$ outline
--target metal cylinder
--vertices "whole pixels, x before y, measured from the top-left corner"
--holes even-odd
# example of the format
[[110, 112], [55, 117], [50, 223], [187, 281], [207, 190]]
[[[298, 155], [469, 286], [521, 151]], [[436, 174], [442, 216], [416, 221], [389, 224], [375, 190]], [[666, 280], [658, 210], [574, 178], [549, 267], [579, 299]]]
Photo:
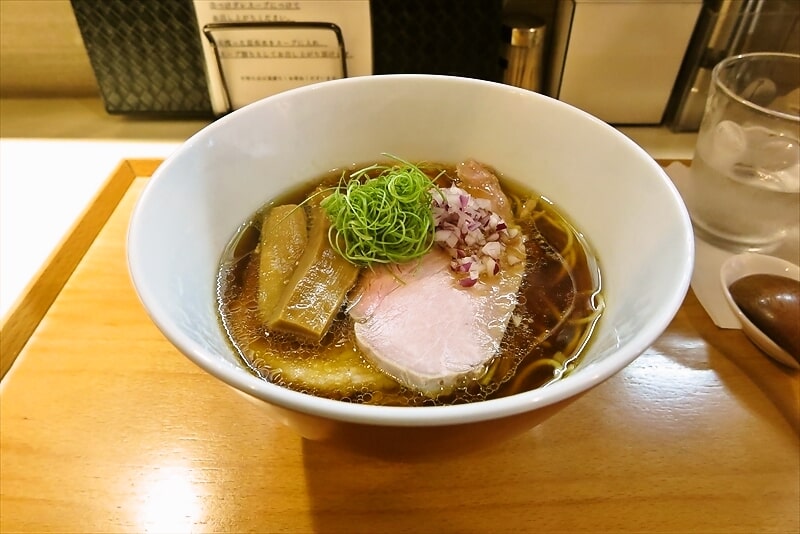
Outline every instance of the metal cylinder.
[[538, 17], [523, 15], [511, 15], [504, 18], [503, 23], [503, 37], [502, 56], [504, 67], [503, 83], [532, 90], [537, 92], [541, 90], [543, 70], [543, 54], [546, 26], [544, 21]]

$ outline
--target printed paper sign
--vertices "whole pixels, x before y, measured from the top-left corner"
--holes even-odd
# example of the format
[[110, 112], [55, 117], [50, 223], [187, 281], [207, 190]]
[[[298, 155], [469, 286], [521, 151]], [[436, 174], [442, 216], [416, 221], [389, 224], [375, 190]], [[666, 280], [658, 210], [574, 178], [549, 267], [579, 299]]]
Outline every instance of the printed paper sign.
[[[215, 114], [222, 114], [267, 96], [300, 86], [343, 77], [345, 68], [348, 77], [372, 74], [371, 30], [369, 0], [195, 0], [194, 4], [205, 58], [211, 103]], [[345, 66], [342, 65], [342, 44], [345, 51]]]

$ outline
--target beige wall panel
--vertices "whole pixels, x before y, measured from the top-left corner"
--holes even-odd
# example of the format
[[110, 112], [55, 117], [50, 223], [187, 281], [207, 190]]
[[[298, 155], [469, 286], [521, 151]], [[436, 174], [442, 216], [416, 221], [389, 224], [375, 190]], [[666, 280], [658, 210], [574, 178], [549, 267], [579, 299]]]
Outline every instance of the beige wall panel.
[[98, 95], [99, 91], [69, 0], [0, 0], [0, 94], [4, 97], [57, 96], [81, 96]]

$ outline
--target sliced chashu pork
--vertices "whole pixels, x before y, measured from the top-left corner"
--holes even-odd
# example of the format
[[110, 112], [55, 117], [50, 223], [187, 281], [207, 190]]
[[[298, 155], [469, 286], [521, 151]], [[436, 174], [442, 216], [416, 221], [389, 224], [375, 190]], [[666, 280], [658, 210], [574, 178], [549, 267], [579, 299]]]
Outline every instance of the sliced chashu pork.
[[[355, 336], [360, 349], [380, 369], [407, 386], [430, 395], [451, 390], [462, 377], [480, 374], [497, 353], [508, 323], [516, 305], [525, 262], [501, 269], [498, 275], [468, 288], [459, 285], [450, 269], [450, 256], [437, 248], [419, 260], [390, 268], [377, 268], [362, 277], [349, 313], [355, 322]], [[503, 212], [505, 218], [510, 216], [508, 202], [492, 174], [475, 162], [468, 162], [469, 167], [459, 166], [460, 185], [477, 196], [490, 197], [496, 212]]]

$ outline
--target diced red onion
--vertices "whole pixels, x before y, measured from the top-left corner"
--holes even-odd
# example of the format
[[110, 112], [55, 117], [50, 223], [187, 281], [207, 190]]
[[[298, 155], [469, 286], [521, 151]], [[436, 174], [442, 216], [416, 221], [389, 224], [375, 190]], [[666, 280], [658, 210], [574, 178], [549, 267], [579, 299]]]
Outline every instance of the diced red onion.
[[[507, 224], [498, 214], [491, 211], [491, 200], [472, 196], [464, 190], [454, 185], [448, 188], [432, 190], [432, 213], [436, 229], [433, 240], [447, 251], [452, 259], [450, 269], [465, 276], [458, 282], [464, 287], [472, 287], [484, 273], [492, 277], [500, 272], [500, 259], [505, 254], [506, 244], [520, 233], [517, 228], [508, 228]], [[519, 257], [506, 253], [508, 265], [513, 265], [522, 261]]]
[[490, 210], [491, 208], [491, 201], [487, 199], [479, 198], [475, 198], [474, 200], [477, 206], [482, 209], [486, 210]]
[[482, 259], [482, 262], [485, 268], [485, 272], [490, 273], [493, 275], [495, 274], [495, 270], [497, 267], [497, 263], [491, 256], [487, 256]]
[[492, 241], [487, 243], [481, 248], [481, 252], [494, 259], [499, 259], [500, 256], [505, 248], [503, 244], [497, 241]]

